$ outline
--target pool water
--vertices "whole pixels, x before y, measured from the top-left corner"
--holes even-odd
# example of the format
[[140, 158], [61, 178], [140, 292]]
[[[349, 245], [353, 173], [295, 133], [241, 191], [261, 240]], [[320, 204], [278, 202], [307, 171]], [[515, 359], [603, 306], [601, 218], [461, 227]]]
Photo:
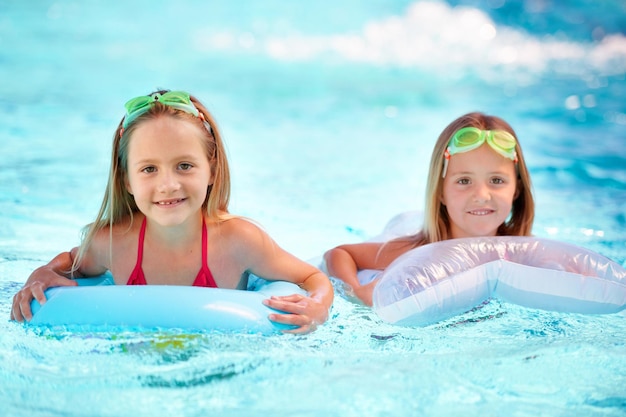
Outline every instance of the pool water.
[[160, 1], [104, 2], [0, 2], [0, 266], [0, 416], [218, 415], [225, 416], [397, 416], [401, 415], [626, 416], [626, 313], [600, 316], [542, 312], [492, 300], [463, 315], [421, 329], [386, 325], [369, 309], [353, 302], [339, 286], [329, 322], [312, 334], [301, 336], [190, 334], [177, 331], [150, 332], [82, 333], [30, 329], [8, 320], [12, 297], [33, 269], [78, 243], [80, 228], [94, 218], [104, 189], [111, 139], [127, 99], [161, 87], [188, 90], [202, 99], [218, 120], [228, 148], [233, 177], [232, 212], [256, 219], [284, 248], [315, 264], [324, 251], [340, 243], [363, 241], [379, 233], [394, 214], [422, 208], [428, 159], [436, 138], [445, 125], [464, 112], [479, 110], [504, 117], [517, 130], [533, 180], [537, 209], [534, 234], [587, 247], [626, 265], [626, 43], [626, 7], [622, 0], [552, 2], [500, 0], [322, 2], [189, 1], [182, 4]]

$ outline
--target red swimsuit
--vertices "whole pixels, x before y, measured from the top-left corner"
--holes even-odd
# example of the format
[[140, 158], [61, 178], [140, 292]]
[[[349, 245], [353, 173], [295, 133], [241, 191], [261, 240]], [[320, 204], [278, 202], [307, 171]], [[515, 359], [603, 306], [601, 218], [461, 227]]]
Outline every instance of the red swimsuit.
[[[207, 264], [207, 234], [204, 217], [203, 219], [202, 240], [202, 266], [192, 286], [207, 287], [218, 288], [210, 270]], [[146, 219], [144, 218], [140, 229], [138, 245], [137, 262], [128, 280], [127, 285], [146, 285], [147, 283], [142, 268], [143, 249], [146, 225]]]

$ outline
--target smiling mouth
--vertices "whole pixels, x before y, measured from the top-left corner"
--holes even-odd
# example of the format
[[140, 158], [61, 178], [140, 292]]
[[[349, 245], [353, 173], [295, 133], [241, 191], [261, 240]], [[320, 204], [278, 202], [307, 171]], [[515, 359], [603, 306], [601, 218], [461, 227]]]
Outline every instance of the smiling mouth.
[[163, 201], [159, 201], [155, 203], [156, 205], [165, 206], [174, 205], [182, 202], [186, 200], [183, 197], [182, 199], [178, 199]]
[[479, 210], [474, 210], [468, 211], [469, 214], [474, 215], [481, 216], [488, 215], [494, 212], [494, 210], [488, 209], [483, 209]]

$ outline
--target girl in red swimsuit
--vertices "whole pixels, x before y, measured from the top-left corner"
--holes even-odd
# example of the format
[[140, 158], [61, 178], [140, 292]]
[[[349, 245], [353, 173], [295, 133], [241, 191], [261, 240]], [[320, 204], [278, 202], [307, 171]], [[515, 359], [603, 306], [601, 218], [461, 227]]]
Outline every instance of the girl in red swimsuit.
[[45, 302], [44, 289], [54, 286], [77, 285], [73, 277], [98, 276], [110, 270], [117, 284], [140, 285], [152, 284], [169, 285], [189, 285], [238, 289], [246, 289], [248, 276], [252, 273], [270, 280], [282, 280], [297, 283], [307, 291], [307, 296], [297, 294], [264, 300], [266, 305], [291, 314], [270, 314], [269, 320], [299, 326], [291, 332], [301, 333], [310, 331], [326, 320], [334, 296], [329, 278], [318, 269], [283, 250], [262, 230], [249, 220], [230, 214], [228, 210], [230, 191], [229, 169], [220, 133], [212, 116], [196, 98], [180, 91], [159, 91], [148, 95], [135, 98], [126, 103], [126, 114], [115, 131], [109, 179], [100, 211], [94, 222], [87, 226], [81, 246], [60, 254], [47, 264], [35, 270], [13, 300], [11, 318], [20, 321], [31, 319], [30, 303], [34, 297], [41, 303]]

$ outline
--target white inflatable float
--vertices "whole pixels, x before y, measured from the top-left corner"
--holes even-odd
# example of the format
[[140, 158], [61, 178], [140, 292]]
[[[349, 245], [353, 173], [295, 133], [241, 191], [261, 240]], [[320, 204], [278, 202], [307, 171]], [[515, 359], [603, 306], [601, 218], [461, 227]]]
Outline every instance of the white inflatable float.
[[[456, 239], [426, 245], [412, 250], [399, 257], [380, 274], [373, 293], [373, 309], [384, 321], [394, 324], [410, 326], [428, 325], [467, 311], [492, 297], [527, 307], [574, 313], [602, 314], [619, 312], [626, 308], [626, 271], [622, 266], [599, 254], [577, 246], [551, 240], [532, 237], [487, 237]], [[371, 272], [363, 271], [361, 275], [372, 276]]]
[[[626, 268], [599, 254], [581, 247], [544, 238], [507, 236], [447, 240], [413, 249], [398, 258], [384, 270], [360, 270], [357, 275], [361, 285], [377, 280], [373, 293], [373, 309], [387, 323], [408, 326], [422, 326], [434, 323], [468, 311], [491, 298], [496, 298], [526, 307], [563, 312], [597, 314], [614, 313], [626, 310]], [[389, 221], [382, 233], [368, 241], [383, 242], [413, 234], [422, 227], [423, 219], [422, 212], [414, 211], [399, 214]], [[326, 270], [323, 261], [320, 268]]]
[[59, 326], [68, 330], [107, 331], [121, 329], [181, 329], [187, 331], [206, 331], [271, 334], [294, 327], [269, 321], [268, 315], [277, 312], [261, 303], [273, 295], [305, 294], [304, 290], [292, 283], [281, 281], [267, 281], [251, 276], [248, 291], [184, 286], [166, 286], [158, 285], [136, 286], [114, 285], [110, 275], [96, 278], [78, 279], [79, 286], [49, 288], [46, 292], [47, 301], [42, 307], [35, 299], [31, 305], [34, 315], [29, 325], [54, 327]]

